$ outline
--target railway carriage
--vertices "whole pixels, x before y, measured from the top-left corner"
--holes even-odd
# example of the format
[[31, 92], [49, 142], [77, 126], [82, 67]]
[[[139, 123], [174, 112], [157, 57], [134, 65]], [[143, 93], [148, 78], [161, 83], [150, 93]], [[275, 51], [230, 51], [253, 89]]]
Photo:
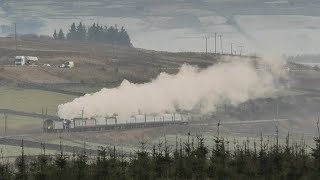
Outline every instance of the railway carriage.
[[46, 121], [45, 119], [43, 126], [44, 132], [60, 132], [64, 130], [65, 128], [65, 122], [62, 120], [47, 119]]
[[64, 119], [55, 120], [53, 119], [49, 119], [45, 120], [43, 126], [44, 132], [66, 132], [89, 131], [99, 131], [103, 130], [126, 129], [138, 128], [153, 127], [157, 127], [167, 125], [172, 125], [176, 124], [181, 125], [185, 125], [189, 123], [183, 120], [182, 115], [170, 114], [164, 114], [162, 115], [141, 115], [131, 116], [129, 120], [124, 123], [118, 123], [117, 117], [107, 117], [85, 118], [75, 118], [70, 120]]

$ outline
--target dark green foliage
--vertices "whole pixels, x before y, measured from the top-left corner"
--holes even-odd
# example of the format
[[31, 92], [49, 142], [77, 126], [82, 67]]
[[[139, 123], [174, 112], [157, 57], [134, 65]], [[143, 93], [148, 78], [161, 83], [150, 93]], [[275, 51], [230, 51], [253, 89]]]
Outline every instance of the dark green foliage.
[[63, 32], [61, 29], [58, 35], [57, 34], [56, 30], [54, 31], [53, 38], [56, 39], [63, 40], [65, 39], [73, 41], [91, 41], [105, 43], [116, 45], [128, 46], [132, 46], [130, 37], [124, 27], [123, 27], [119, 30], [116, 25], [108, 27], [104, 25], [96, 23], [94, 23], [90, 26], [88, 28], [83, 24], [81, 22], [77, 25], [74, 23], [71, 24], [69, 31], [66, 36], [66, 39]]
[[137, 152], [136, 153], [137, 156], [132, 160], [129, 166], [128, 174], [130, 178], [128, 179], [139, 180], [147, 180], [152, 179], [152, 169], [151, 158], [148, 152], [146, 151], [144, 142], [143, 144], [142, 142], [142, 149]]
[[3, 180], [8, 180], [12, 179], [13, 175], [12, 169], [10, 169], [10, 166], [8, 162], [4, 163], [2, 162], [0, 165], [0, 179]]
[[57, 39], [60, 40], [65, 40], [65, 36], [63, 30], [61, 29], [60, 28]]
[[78, 40], [78, 34], [75, 23], [72, 23], [72, 24], [67, 35], [67, 39], [70, 40]]
[[58, 39], [58, 35], [56, 30], [54, 30], [53, 39], [57, 40]]
[[290, 145], [288, 133], [286, 145], [272, 144], [268, 137], [268, 141], [261, 137], [260, 143], [252, 142], [249, 139], [241, 143], [234, 141], [234, 148], [230, 150], [228, 141], [220, 137], [214, 137], [212, 147], [207, 147], [204, 142], [204, 138], [200, 136], [192, 137], [189, 132], [187, 141], [183, 143], [181, 140], [176, 139], [176, 144], [174, 150], [168, 145], [166, 140], [153, 146], [151, 152], [146, 148], [146, 144], [142, 143], [139, 151], [129, 155], [117, 150], [115, 146], [108, 148], [100, 147], [92, 158], [90, 152], [88, 157], [85, 147], [82, 153], [70, 155], [64, 153], [62, 143], [60, 143], [61, 152], [54, 157], [50, 157], [46, 155], [44, 145], [42, 154], [35, 158], [25, 156], [22, 142], [22, 155], [16, 159], [14, 168], [11, 168], [10, 164], [3, 160], [0, 164], [0, 179], [47, 180], [63, 179], [74, 180], [134, 180], [195, 180], [218, 179], [285, 179], [289, 180], [304, 179], [320, 179], [320, 142], [319, 138], [315, 138], [315, 146], [309, 154], [305, 143]]
[[314, 165], [314, 167], [317, 173], [317, 177], [318, 175], [320, 178], [320, 138], [318, 137], [314, 139], [316, 144], [316, 147], [312, 149], [312, 155], [315, 167]]
[[32, 161], [31, 160], [30, 167], [30, 172], [32, 172], [33, 179], [38, 180], [44, 180], [49, 179], [51, 171], [49, 165], [49, 164], [51, 160], [48, 156], [43, 155], [39, 155], [39, 156]]

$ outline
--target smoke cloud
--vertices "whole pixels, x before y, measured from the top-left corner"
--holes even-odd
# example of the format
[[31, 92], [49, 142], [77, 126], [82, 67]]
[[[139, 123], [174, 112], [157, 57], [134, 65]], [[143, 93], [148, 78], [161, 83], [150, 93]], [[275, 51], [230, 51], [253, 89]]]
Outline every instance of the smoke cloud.
[[183, 65], [178, 73], [173, 75], [162, 73], [155, 79], [150, 82], [143, 84], [135, 84], [128, 81], [124, 80], [119, 87], [108, 89], [104, 88], [99, 92], [92, 94], [88, 94], [82, 97], [77, 98], [71, 102], [64, 104], [58, 106], [58, 114], [60, 118], [71, 119], [77, 117], [81, 117], [81, 111], [84, 110], [84, 117], [88, 118], [98, 116], [104, 117], [115, 113], [124, 120], [129, 118], [130, 116], [139, 112], [148, 114], [155, 113], [174, 112], [178, 110], [183, 110], [188, 111], [198, 109], [201, 113], [214, 112], [219, 104], [226, 103], [237, 105], [248, 100], [263, 97], [275, 90], [275, 82], [277, 78], [272, 71], [264, 69], [258, 69], [247, 60], [234, 58], [230, 58], [224, 60], [220, 63], [204, 69], [200, 69], [196, 67], [188, 65]]

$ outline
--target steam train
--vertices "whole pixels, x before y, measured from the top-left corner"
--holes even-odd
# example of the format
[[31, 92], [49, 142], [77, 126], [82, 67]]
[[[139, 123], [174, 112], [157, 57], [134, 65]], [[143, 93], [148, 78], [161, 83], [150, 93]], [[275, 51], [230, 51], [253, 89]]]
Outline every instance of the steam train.
[[75, 118], [70, 120], [66, 119], [45, 119], [43, 126], [43, 131], [48, 133], [61, 132], [70, 132], [93, 131], [100, 131], [107, 130], [126, 129], [141, 128], [150, 127], [158, 127], [168, 125], [184, 125], [188, 124], [188, 121], [184, 120], [183, 116], [178, 114], [166, 114], [161, 116], [155, 116], [139, 115], [130, 117], [129, 121], [118, 123], [118, 120], [116, 116], [110, 117], [83, 118]]

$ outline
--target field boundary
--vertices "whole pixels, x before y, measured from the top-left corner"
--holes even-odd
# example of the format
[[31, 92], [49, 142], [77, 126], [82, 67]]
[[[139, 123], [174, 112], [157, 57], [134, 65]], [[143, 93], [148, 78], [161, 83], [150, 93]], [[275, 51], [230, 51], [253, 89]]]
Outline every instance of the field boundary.
[[60, 119], [57, 116], [45, 115], [34, 113], [24, 112], [20, 111], [16, 111], [8, 109], [0, 109], [0, 113], [15, 115], [19, 116], [23, 116], [37, 118], [41, 118], [41, 119], [45, 117], [45, 118], [58, 119]]
[[19, 83], [16, 85], [20, 88], [27, 89], [33, 89], [46, 91], [58, 93], [63, 94], [75, 96], [83, 96], [86, 94], [84, 93], [71, 91], [67, 90], [59, 89], [52, 87], [55, 85], [46, 85], [48, 84], [44, 85], [42, 83], [42, 85], [31, 83], [25, 84], [27, 83]]

